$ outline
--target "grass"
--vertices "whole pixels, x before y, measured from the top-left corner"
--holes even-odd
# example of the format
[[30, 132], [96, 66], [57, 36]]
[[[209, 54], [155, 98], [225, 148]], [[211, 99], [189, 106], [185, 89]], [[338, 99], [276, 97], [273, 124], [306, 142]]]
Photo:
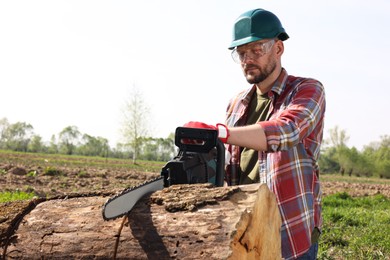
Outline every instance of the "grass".
[[28, 193], [20, 191], [11, 192], [7, 191], [5, 192], [0, 192], [0, 203], [9, 202], [11, 201], [24, 200], [32, 199], [35, 195], [34, 193]]
[[330, 195], [323, 198], [323, 232], [319, 244], [319, 250], [318, 259], [390, 259], [390, 199], [382, 195], [378, 195], [365, 197], [352, 197], [346, 193], [337, 193], [339, 194]]

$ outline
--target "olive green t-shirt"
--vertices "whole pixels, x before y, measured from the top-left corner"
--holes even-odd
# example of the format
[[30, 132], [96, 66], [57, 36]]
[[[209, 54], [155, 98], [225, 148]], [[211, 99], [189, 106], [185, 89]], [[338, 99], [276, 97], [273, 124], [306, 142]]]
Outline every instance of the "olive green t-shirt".
[[[252, 149], [243, 148], [241, 152], [240, 167], [241, 172], [240, 177], [240, 184], [247, 184], [259, 182], [259, 173], [258, 156], [258, 152]], [[268, 114], [269, 109], [271, 102], [270, 98], [268, 97], [268, 93], [262, 94], [257, 91], [253, 96], [249, 105], [248, 112], [247, 125], [254, 124], [258, 122], [267, 120]]]

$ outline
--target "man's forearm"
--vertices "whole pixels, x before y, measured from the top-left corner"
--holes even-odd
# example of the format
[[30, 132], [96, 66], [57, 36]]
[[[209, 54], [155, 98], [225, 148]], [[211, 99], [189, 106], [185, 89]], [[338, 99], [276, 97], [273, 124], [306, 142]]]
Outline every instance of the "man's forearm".
[[230, 127], [229, 130], [230, 135], [228, 139], [227, 143], [256, 150], [259, 151], [263, 151], [267, 150], [267, 145], [266, 136], [264, 131], [262, 127], [258, 124], [253, 124], [255, 125], [251, 125], [239, 127]]

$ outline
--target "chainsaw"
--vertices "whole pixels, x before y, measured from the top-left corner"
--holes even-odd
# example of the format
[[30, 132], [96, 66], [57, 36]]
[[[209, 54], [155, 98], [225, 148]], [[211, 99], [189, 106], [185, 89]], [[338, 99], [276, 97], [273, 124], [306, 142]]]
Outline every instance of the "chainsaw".
[[217, 130], [195, 128], [177, 127], [175, 133], [175, 144], [179, 149], [178, 154], [163, 166], [160, 176], [135, 187], [131, 187], [108, 199], [103, 206], [102, 214], [104, 220], [111, 220], [128, 214], [137, 202], [146, 195], [169, 186], [177, 184], [211, 183], [218, 187], [223, 186], [224, 182], [225, 149], [224, 145], [218, 138], [218, 134]]

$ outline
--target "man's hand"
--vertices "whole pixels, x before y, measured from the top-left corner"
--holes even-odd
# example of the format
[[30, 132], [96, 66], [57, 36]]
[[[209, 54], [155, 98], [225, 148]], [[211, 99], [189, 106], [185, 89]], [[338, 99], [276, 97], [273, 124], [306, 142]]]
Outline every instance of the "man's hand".
[[191, 121], [183, 125], [183, 127], [193, 128], [197, 128], [208, 129], [217, 130], [216, 126], [206, 124], [201, 122], [195, 121]]
[[224, 143], [226, 143], [230, 135], [227, 126], [223, 124], [217, 124], [216, 126], [207, 124], [200, 122], [195, 121], [191, 121], [185, 124], [184, 123], [184, 127], [193, 128], [197, 128], [208, 129], [217, 130], [218, 132], [218, 138]]

